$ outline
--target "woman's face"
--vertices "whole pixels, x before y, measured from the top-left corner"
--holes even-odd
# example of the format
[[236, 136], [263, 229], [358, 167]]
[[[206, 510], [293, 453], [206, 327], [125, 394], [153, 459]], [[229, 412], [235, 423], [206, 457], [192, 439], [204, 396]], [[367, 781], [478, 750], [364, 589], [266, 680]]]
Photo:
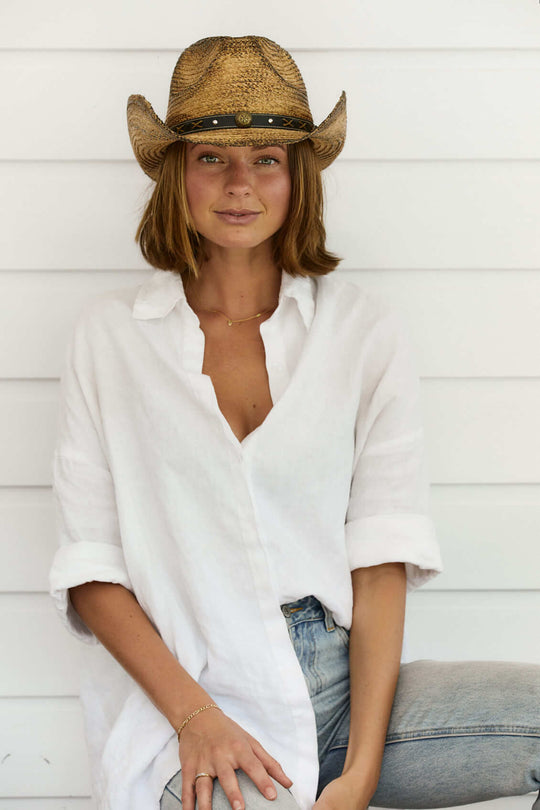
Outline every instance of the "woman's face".
[[289, 208], [291, 183], [286, 146], [277, 145], [264, 147], [246, 146], [242, 147], [216, 146], [187, 143], [185, 179], [188, 204], [196, 230], [210, 242], [226, 248], [253, 248], [267, 241], [284, 224]]

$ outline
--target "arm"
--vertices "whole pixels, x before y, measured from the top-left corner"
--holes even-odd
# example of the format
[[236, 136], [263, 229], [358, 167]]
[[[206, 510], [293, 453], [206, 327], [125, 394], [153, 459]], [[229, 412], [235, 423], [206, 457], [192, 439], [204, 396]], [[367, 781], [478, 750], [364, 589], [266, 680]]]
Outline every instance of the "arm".
[[[163, 641], [132, 593], [121, 585], [107, 582], [91, 581], [69, 589], [73, 606], [82, 620], [146, 693], [175, 729], [179, 728], [184, 718], [196, 708], [214, 702], [210, 696], [184, 669]], [[194, 810], [196, 791], [199, 806], [211, 807], [212, 783], [203, 780], [203, 784], [194, 789], [194, 776], [203, 770], [218, 778], [231, 806], [238, 804], [240, 810], [245, 806], [235, 771], [241, 767], [260, 790], [270, 799], [275, 799], [277, 795], [271, 776], [287, 788], [293, 784], [279, 764], [258, 741], [222, 711], [211, 709], [197, 714], [185, 727], [180, 737], [179, 754], [184, 777], [182, 783], [182, 804], [185, 810]]]
[[353, 610], [349, 645], [351, 717], [349, 742], [342, 775], [325, 786], [315, 806], [317, 810], [365, 810], [377, 786], [383, 756], [385, 739], [398, 677], [402, 646], [406, 591], [417, 588], [442, 570], [439, 549], [429, 510], [429, 485], [424, 447], [419, 376], [407, 336], [394, 313], [380, 311], [365, 340], [358, 389], [360, 393], [355, 430], [355, 449], [350, 492], [345, 524], [345, 538], [353, 588]]
[[358, 800], [358, 807], [366, 807], [376, 789], [383, 755], [386, 733], [399, 672], [403, 635], [406, 588], [406, 576], [404, 563], [388, 563], [366, 568], [358, 568], [352, 571], [353, 591], [353, 616], [349, 643], [351, 716], [349, 742], [343, 772], [354, 787], [354, 793]]
[[189, 713], [200, 706], [215, 702], [211, 697], [184, 669], [163, 641], [132, 593], [121, 585], [105, 582], [92, 581], [69, 589], [72, 605], [86, 625], [141, 687], [159, 710], [163, 713], [176, 730]]
[[385, 739], [399, 672], [403, 634], [406, 587], [406, 570], [403, 563], [397, 562], [352, 569], [353, 595], [353, 611], [349, 647], [350, 671], [350, 730], [348, 747], [342, 775], [328, 783], [319, 796], [312, 810], [366, 810], [377, 786], [384, 750]]

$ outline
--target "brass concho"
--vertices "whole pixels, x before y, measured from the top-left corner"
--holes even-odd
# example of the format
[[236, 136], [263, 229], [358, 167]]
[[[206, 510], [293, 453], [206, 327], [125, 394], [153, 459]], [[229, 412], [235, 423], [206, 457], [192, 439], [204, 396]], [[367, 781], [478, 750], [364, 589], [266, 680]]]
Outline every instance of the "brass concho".
[[247, 128], [251, 126], [252, 120], [252, 115], [248, 112], [240, 112], [235, 115], [235, 122], [238, 127], [243, 128]]

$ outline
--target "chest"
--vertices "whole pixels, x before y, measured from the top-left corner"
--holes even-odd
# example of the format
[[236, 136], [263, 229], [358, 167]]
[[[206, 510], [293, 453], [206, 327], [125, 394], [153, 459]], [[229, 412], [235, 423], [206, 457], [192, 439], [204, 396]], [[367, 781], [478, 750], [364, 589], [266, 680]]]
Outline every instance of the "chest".
[[264, 421], [273, 406], [268, 378], [264, 345], [259, 329], [259, 322], [226, 327], [222, 324], [200, 324], [205, 336], [205, 346], [202, 372], [211, 378], [219, 408], [236, 436], [241, 441]]

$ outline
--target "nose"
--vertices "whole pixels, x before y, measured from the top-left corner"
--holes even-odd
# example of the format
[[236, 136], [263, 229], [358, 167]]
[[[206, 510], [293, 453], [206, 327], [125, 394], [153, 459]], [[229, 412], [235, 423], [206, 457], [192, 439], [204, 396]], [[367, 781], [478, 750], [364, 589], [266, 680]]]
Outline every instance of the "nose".
[[250, 169], [246, 162], [239, 160], [232, 160], [229, 165], [226, 173], [225, 184], [225, 191], [229, 196], [248, 195], [251, 191], [251, 186], [252, 182]]

